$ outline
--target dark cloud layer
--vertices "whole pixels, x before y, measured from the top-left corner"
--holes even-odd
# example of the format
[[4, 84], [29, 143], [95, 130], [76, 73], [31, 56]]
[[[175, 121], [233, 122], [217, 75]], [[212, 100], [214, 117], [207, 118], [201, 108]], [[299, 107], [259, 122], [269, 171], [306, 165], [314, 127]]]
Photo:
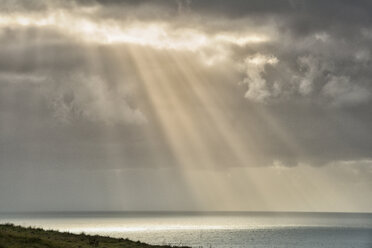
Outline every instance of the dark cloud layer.
[[[201, 86], [209, 93], [208, 87], [214, 88], [228, 113], [227, 123], [240, 134], [247, 148], [256, 146], [260, 153], [254, 163], [270, 164], [277, 159], [288, 165], [303, 163], [318, 165], [335, 161], [371, 159], [372, 135], [369, 129], [372, 123], [371, 107], [372, 87], [370, 80], [371, 50], [371, 2], [363, 1], [152, 1], [40, 2], [6, 1], [3, 13], [13, 13], [32, 10], [38, 12], [52, 11], [53, 7], [62, 9], [68, 6], [97, 8], [89, 17], [113, 18], [116, 22], [127, 21], [126, 14], [132, 11], [140, 14], [137, 21], [161, 20], [167, 22], [176, 21], [175, 29], [202, 20], [210, 23], [198, 23], [196, 29], [210, 33], [245, 30], [245, 22], [251, 29], [256, 26], [257, 30], [267, 30], [272, 37], [267, 42], [240, 46], [232, 44], [224, 47], [231, 59], [227, 62], [220, 62], [230, 70], [230, 75], [213, 68], [201, 69], [207, 81], [213, 82]], [[71, 36], [49, 27], [2, 27], [0, 35], [1, 124], [1, 163], [3, 167], [12, 167], [18, 164], [49, 165], [57, 161], [72, 166], [86, 164], [95, 167], [107, 162], [107, 157], [113, 157], [113, 167], [147, 165], [153, 161], [154, 152], [162, 158], [159, 163], [170, 167], [175, 162], [161, 132], [161, 126], [148, 100], [144, 89], [130, 53], [130, 45], [108, 47], [104, 45], [82, 43]], [[208, 138], [203, 126], [198, 125], [211, 153], [216, 156], [229, 145], [222, 140]], [[146, 52], [153, 53], [163, 66], [164, 71], [174, 70], [171, 57], [151, 48]], [[191, 119], [196, 120], [207, 113], [210, 106], [201, 106], [194, 109]], [[185, 88], [180, 100], [192, 102], [197, 100], [190, 89]], [[234, 165], [233, 154], [226, 153], [225, 162], [216, 167]], [[119, 152], [110, 155], [103, 152], [105, 146], [114, 146]], [[108, 125], [114, 130], [114, 137], [103, 137]], [[256, 58], [263, 60], [262, 65], [252, 65]], [[154, 136], [144, 136], [145, 129], [150, 129]], [[117, 51], [121, 52], [120, 65], [116, 55]], [[301, 151], [294, 151], [293, 146], [301, 147]], [[148, 18], [144, 20], [139, 18], [146, 13]], [[169, 13], [163, 16], [155, 13]], [[272, 126], [280, 126], [278, 131]]]
[[[6, 0], [0, 2], [0, 179], [0, 209], [41, 209], [38, 201], [59, 211], [65, 198], [71, 210], [124, 209], [202, 209], [197, 202], [212, 198], [206, 208], [224, 203], [223, 211], [240, 202], [226, 199], [241, 199], [240, 191], [250, 196], [241, 209], [262, 210], [251, 206], [264, 206], [269, 210], [284, 210], [279, 207], [266, 207], [259, 190], [274, 202], [281, 192], [269, 195], [280, 188], [274, 182], [290, 183], [297, 182], [298, 192], [308, 192], [317, 187], [333, 186], [354, 201], [338, 201], [350, 207], [341, 210], [370, 210], [370, 202], [364, 200], [357, 206], [352, 205], [370, 192], [372, 149], [372, 72], [372, 4], [369, 0], [347, 1], [307, 1], [281, 0], [259, 1], [187, 0], [117, 1], [113, 0], [79, 1], [32, 1]], [[225, 202], [209, 189], [227, 191]], [[249, 169], [258, 178], [233, 171]], [[332, 203], [319, 210], [333, 211]], [[205, 182], [211, 173], [218, 179]], [[3, 191], [13, 181], [21, 182]], [[127, 201], [122, 209], [120, 196]], [[324, 199], [315, 194], [308, 199]], [[311, 181], [317, 174], [320, 183]], [[280, 178], [281, 172], [292, 180]], [[300, 186], [306, 173], [308, 181]], [[225, 183], [235, 189], [229, 192]], [[295, 211], [309, 208], [293, 207]], [[236, 181], [229, 179], [231, 171]], [[288, 211], [289, 201], [283, 205]], [[189, 171], [198, 171], [188, 177]], [[296, 198], [302, 207], [302, 198]], [[57, 199], [54, 195], [66, 195]]]

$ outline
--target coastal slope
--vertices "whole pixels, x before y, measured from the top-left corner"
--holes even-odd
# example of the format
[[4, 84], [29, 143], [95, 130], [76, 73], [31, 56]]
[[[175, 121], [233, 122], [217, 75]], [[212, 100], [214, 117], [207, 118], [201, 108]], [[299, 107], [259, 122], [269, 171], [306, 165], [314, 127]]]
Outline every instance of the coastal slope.
[[27, 247], [38, 248], [90, 248], [94, 247], [109, 248], [168, 248], [174, 247], [169, 245], [159, 246], [151, 245], [136, 241], [132, 241], [128, 239], [120, 239], [101, 236], [96, 235], [76, 234], [65, 232], [61, 232], [50, 230], [45, 230], [38, 228], [16, 226], [12, 224], [2, 224], [0, 227], [0, 248], [23, 248]]

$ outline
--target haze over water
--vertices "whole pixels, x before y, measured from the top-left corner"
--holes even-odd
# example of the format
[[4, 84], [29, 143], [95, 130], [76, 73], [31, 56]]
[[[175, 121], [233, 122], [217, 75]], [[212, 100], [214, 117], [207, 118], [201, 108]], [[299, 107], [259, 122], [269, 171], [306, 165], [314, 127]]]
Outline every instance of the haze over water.
[[161, 244], [184, 245], [195, 247], [284, 247], [308, 247], [314, 248], [318, 247], [357, 248], [372, 248], [372, 214], [322, 213], [278, 213], [220, 212], [189, 213], [175, 212], [147, 213], [113, 212], [81, 213], [49, 213], [27, 214], [1, 214], [0, 219], [1, 223], [9, 222], [25, 226], [32, 226], [76, 233], [84, 232], [90, 234], [96, 234], [138, 240], [152, 244]]

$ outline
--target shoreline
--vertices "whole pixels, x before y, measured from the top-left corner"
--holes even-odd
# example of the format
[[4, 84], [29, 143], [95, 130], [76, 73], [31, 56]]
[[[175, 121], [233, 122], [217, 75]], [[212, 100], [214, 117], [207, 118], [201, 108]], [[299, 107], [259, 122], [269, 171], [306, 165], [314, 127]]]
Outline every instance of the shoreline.
[[29, 247], [31, 246], [35, 248], [87, 248], [91, 247], [114, 248], [169, 248], [191, 248], [186, 246], [156, 245], [152, 245], [137, 241], [121, 238], [114, 238], [106, 236], [96, 235], [88, 235], [84, 233], [79, 234], [75, 234], [67, 232], [62, 232], [54, 230], [45, 230], [41, 228], [27, 227], [20, 226], [9, 223], [5, 224], [0, 224], [0, 248], [8, 248]]

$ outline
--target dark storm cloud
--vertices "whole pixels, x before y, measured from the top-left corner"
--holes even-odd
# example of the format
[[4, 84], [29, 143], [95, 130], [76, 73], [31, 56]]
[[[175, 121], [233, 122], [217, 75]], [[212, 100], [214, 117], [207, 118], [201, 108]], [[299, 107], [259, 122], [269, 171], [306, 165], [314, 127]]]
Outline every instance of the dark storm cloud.
[[[256, 161], [244, 165], [272, 164], [276, 159], [287, 165], [306, 163], [316, 165], [345, 160], [371, 159], [372, 136], [370, 129], [372, 122], [371, 106], [372, 90], [370, 69], [372, 46], [371, 3], [367, 1], [160, 1], [72, 1], [68, 2], [14, 1], [3, 1], [2, 13], [51, 13], [55, 8], [67, 10], [72, 7], [71, 13], [80, 13], [89, 20], [113, 20], [117, 23], [161, 21], [170, 23], [171, 28], [192, 27], [207, 34], [217, 34], [221, 32], [235, 32], [240, 34], [248, 30], [267, 33], [269, 40], [261, 43], [241, 45], [231, 44], [223, 46], [230, 58], [221, 64], [227, 71], [221, 71], [217, 64], [209, 68], [199, 66], [210, 83], [202, 86], [213, 89], [225, 105], [225, 109], [229, 114], [227, 122], [241, 137], [247, 148], [255, 147], [263, 154], [256, 154]], [[113, 167], [150, 165], [158, 155], [158, 165], [169, 166], [176, 163], [156, 115], [143, 85], [130, 52], [133, 47], [155, 55], [163, 65], [169, 65], [169, 71], [178, 71], [172, 64], [172, 58], [153, 48], [136, 47], [132, 45], [111, 45], [82, 42], [72, 35], [49, 27], [2, 27], [0, 35], [1, 144], [0, 148], [1, 166], [10, 167], [29, 164], [47, 166], [54, 163], [72, 167], [76, 165], [97, 168], [102, 164]], [[222, 166], [237, 165], [233, 154], [223, 140], [216, 138], [207, 127], [200, 125], [201, 137], [208, 145], [211, 154], [223, 162]], [[208, 111], [190, 104], [193, 113], [191, 119], [208, 121], [204, 116]], [[181, 99], [190, 102], [198, 101], [190, 89], [185, 89]], [[252, 66], [257, 59], [262, 60], [261, 65]], [[96, 8], [79, 12], [79, 8]], [[153, 136], [146, 136], [144, 132], [150, 132]], [[115, 130], [108, 136], [108, 129]], [[210, 54], [217, 52], [212, 47]], [[272, 127], [279, 126], [279, 130]]]
[[[365, 0], [352, 1], [238, 0], [112, 0], [40, 1], [2, 0], [0, 8], [0, 211], [61, 210], [212, 210], [271, 210], [370, 211], [372, 128], [372, 2]], [[332, 193], [332, 201], [325, 200]]]

